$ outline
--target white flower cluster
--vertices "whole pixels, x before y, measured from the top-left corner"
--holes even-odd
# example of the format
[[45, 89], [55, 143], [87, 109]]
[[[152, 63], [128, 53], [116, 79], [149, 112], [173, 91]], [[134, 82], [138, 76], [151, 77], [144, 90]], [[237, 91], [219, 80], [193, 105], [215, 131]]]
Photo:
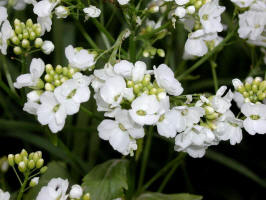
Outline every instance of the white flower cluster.
[[234, 3], [240, 8], [246, 10], [240, 14], [239, 15], [239, 27], [238, 31], [239, 37], [243, 38], [248, 40], [248, 43], [253, 44], [259, 46], [266, 47], [266, 35], [265, 37], [266, 31], [266, 1], [264, 0], [250, 0], [246, 1], [238, 0], [230, 0]]
[[[184, 59], [191, 59], [196, 57], [200, 57], [206, 54], [210, 50], [211, 50], [221, 42], [222, 38], [218, 36], [219, 32], [223, 31], [223, 26], [221, 23], [221, 14], [225, 11], [225, 7], [219, 5], [219, 0], [200, 0], [196, 1], [192, 0], [175, 0], [176, 6], [175, 10], [172, 15], [172, 20], [174, 24], [176, 20], [175, 16], [183, 23], [185, 28], [190, 32], [187, 40], [185, 44], [184, 55]], [[167, 2], [174, 0], [163, 0]]]
[[140, 60], [134, 64], [125, 60], [122, 60], [113, 66], [109, 64], [105, 65], [104, 69], [96, 70], [94, 72], [94, 78], [92, 81], [92, 86], [96, 92], [94, 96], [98, 107], [98, 111], [105, 111], [104, 115], [114, 119], [106, 119], [102, 121], [98, 128], [100, 138], [109, 141], [113, 148], [124, 155], [133, 154], [133, 151], [137, 149], [136, 139], [144, 137], [144, 125], [157, 125], [163, 128], [159, 130], [167, 129], [167, 123], [163, 124], [161, 119], [164, 114], [168, 112], [170, 108], [169, 95], [178, 96], [184, 91], [181, 85], [174, 77], [172, 70], [164, 64], [160, 65], [158, 68], [154, 67], [154, 70], [147, 70], [146, 64]]
[[248, 77], [245, 82], [246, 83], [242, 83], [239, 79], [235, 79], [233, 80], [233, 84], [235, 88], [234, 99], [241, 110], [241, 112], [245, 115], [245, 119], [243, 123], [243, 125], [245, 129], [249, 134], [254, 135], [257, 133], [260, 134], [266, 134], [266, 81], [259, 77], [256, 77], [254, 80], [252, 77]]
[[36, 1], [34, 0], [12, 0], [14, 1], [6, 0], [0, 0], [0, 6], [5, 6], [7, 5], [12, 7], [16, 10], [21, 10], [25, 9], [26, 5], [27, 4], [31, 4], [31, 3]]
[[8, 15], [7, 13], [7, 9], [4, 7], [0, 7], [0, 40], [0, 50], [2, 54], [6, 55], [7, 53], [8, 41], [12, 36], [12, 28], [8, 20], [7, 19]]
[[9, 192], [4, 192], [4, 191], [0, 189], [0, 200], [9, 200], [10, 199], [10, 195]]
[[[21, 75], [17, 79], [13, 86], [19, 89], [23, 87], [28, 87], [34, 90], [27, 94], [27, 101], [24, 106], [23, 110], [29, 113], [37, 116], [39, 122], [43, 125], [48, 125], [52, 132], [55, 133], [63, 129], [67, 115], [72, 115], [78, 112], [80, 107], [80, 104], [89, 100], [90, 94], [89, 85], [91, 81], [90, 77], [82, 74], [81, 71], [91, 68], [94, 64], [94, 55], [89, 53], [88, 50], [81, 49], [68, 46], [65, 52], [69, 62], [69, 67], [63, 67], [59, 65], [54, 69], [51, 64], [45, 65], [41, 59], [33, 59], [30, 66], [30, 73]], [[44, 76], [44, 81], [40, 78]]]
[[69, 194], [67, 194], [68, 186], [69, 188], [69, 183], [67, 179], [66, 180], [59, 178], [54, 178], [50, 180], [47, 186], [42, 187], [36, 199], [37, 200], [64, 200], [68, 199], [68, 196], [71, 199], [81, 199], [81, 198], [83, 194], [83, 190], [80, 185], [73, 185], [70, 190]]

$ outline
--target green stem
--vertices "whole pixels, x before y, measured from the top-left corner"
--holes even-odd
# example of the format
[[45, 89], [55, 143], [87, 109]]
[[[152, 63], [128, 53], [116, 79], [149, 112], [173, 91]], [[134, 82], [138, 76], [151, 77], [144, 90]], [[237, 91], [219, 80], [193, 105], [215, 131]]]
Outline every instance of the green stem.
[[174, 165], [171, 170], [164, 179], [158, 190], [158, 192], [162, 192], [165, 187], [172, 176], [176, 170], [180, 165], [182, 163], [183, 159], [181, 159], [177, 161]]
[[145, 190], [154, 182], [169, 170], [175, 163], [180, 162], [180, 160], [184, 160], [182, 159], [184, 158], [186, 154], [181, 152], [176, 158], [171, 161], [166, 165], [158, 172], [140, 189], [138, 194], [144, 191]]
[[234, 36], [235, 30], [234, 30], [227, 34], [227, 35], [222, 42], [218, 45], [211, 51], [209, 52], [198, 61], [191, 67], [188, 69], [183, 73], [179, 76], [178, 75], [178, 80], [182, 80], [186, 76], [195, 70], [205, 62], [213, 55], [222, 49], [230, 39]]
[[25, 174], [25, 178], [23, 184], [22, 184], [18, 195], [17, 200], [21, 200], [26, 187], [29, 179], [29, 174], [27, 171]]
[[153, 133], [153, 126], [150, 126], [149, 128], [148, 135], [144, 149], [143, 154], [141, 165], [141, 169], [140, 174], [138, 185], [138, 191], [140, 190], [143, 184], [144, 178], [145, 178], [145, 174], [147, 166], [147, 163], [150, 151], [151, 144]]
[[214, 61], [210, 61], [212, 72], [213, 79], [215, 92], [217, 91], [219, 86], [218, 81], [216, 70], [217, 65]]
[[82, 34], [83, 36], [91, 46], [91, 47], [95, 49], [99, 49], [99, 48], [95, 42], [93, 40], [88, 34], [84, 28], [81, 24], [80, 22], [76, 21], [76, 25]]
[[100, 32], [103, 32], [110, 41], [112, 43], [116, 42], [115, 41], [115, 39], [113, 37], [106, 29], [99, 21], [93, 18], [91, 18], [91, 20]]
[[12, 168], [16, 176], [20, 183], [21, 186], [22, 184], [22, 182], [14, 166], [12, 166]]
[[135, 34], [133, 33], [131, 33], [130, 37], [129, 46], [129, 50], [130, 60], [131, 62], [135, 62], [136, 58], [136, 47]]

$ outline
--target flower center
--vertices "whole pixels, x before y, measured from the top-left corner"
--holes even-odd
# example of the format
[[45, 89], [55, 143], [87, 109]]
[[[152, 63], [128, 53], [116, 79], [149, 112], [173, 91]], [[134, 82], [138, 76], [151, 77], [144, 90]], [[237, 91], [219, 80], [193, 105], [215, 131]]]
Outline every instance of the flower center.
[[138, 110], [136, 113], [141, 116], [145, 116], [146, 115], [146, 111], [142, 110]]
[[123, 124], [119, 123], [119, 128], [123, 131], [124, 131], [125, 133], [126, 129]]
[[56, 113], [59, 109], [60, 108], [60, 104], [56, 104], [58, 105], [54, 106], [53, 111], [54, 112]]
[[205, 13], [202, 17], [203, 20], [207, 21], [209, 16], [206, 14]]
[[252, 115], [249, 117], [253, 120], [257, 120], [260, 119], [260, 116], [258, 115]]
[[67, 99], [71, 99], [76, 93], [77, 90], [75, 89], [71, 91], [67, 97]]

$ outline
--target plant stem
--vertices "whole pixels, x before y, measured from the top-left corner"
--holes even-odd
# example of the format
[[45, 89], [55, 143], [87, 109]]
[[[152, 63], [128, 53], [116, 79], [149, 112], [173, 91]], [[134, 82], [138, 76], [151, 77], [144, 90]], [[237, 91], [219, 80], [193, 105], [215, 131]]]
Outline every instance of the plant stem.
[[143, 154], [141, 165], [140, 178], [139, 176], [138, 189], [137, 188], [138, 192], [141, 188], [142, 187], [145, 176], [146, 169], [147, 167], [147, 163], [150, 151], [151, 144], [153, 133], [153, 126], [150, 126], [149, 128], [148, 135], [144, 149]]
[[210, 61], [212, 72], [213, 79], [215, 92], [217, 91], [219, 86], [218, 81], [216, 70], [217, 65], [214, 61]]
[[193, 65], [183, 73], [179, 76], [178, 75], [178, 80], [181, 80], [186, 76], [195, 70], [211, 57], [211, 56], [223, 48], [230, 39], [234, 36], [235, 30], [234, 30], [227, 34], [227, 35], [224, 40], [211, 51], [209, 52]]
[[183, 159], [181, 159], [177, 161], [174, 165], [171, 170], [164, 179], [158, 190], [158, 192], [162, 192], [165, 187], [172, 176], [176, 170], [180, 165], [182, 163]]
[[91, 47], [95, 49], [99, 49], [99, 48], [95, 42], [93, 40], [87, 33], [83, 26], [82, 26], [80, 22], [76, 21], [76, 25], [82, 34], [83, 36], [91, 46]]
[[24, 180], [23, 184], [22, 184], [18, 195], [17, 200], [21, 200], [24, 192], [29, 179], [29, 173], [27, 172], [26, 171]]
[[16, 176], [20, 183], [21, 186], [22, 184], [22, 182], [14, 166], [12, 166], [12, 168]]
[[140, 189], [138, 194], [144, 191], [145, 190], [154, 182], [165, 173], [169, 170], [172, 166], [173, 165], [178, 162], [181, 162], [179, 161], [184, 159], [182, 158], [184, 158], [186, 154], [181, 152], [176, 158], [171, 161], [166, 165], [158, 172]]
[[131, 33], [130, 37], [129, 46], [129, 53], [130, 61], [134, 63], [136, 59], [136, 44], [135, 37], [135, 33]]

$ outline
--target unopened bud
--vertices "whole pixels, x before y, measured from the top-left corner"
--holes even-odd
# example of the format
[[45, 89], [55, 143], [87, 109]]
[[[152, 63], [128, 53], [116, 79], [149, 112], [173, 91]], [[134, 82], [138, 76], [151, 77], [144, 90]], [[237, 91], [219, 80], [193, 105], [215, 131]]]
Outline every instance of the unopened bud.
[[20, 154], [16, 154], [14, 158], [16, 164], [19, 164], [22, 160], [22, 156]]
[[11, 38], [12, 43], [16, 45], [19, 45], [20, 41], [18, 38], [18, 37], [15, 36]]
[[34, 44], [36, 49], [37, 48], [41, 48], [43, 44], [44, 44], [42, 39], [40, 38], [36, 38]]
[[76, 199], [80, 199], [83, 193], [83, 188], [82, 190], [81, 186], [76, 184], [77, 185], [74, 185], [72, 186], [69, 194], [70, 198]]
[[32, 170], [33, 169], [35, 168], [35, 162], [33, 160], [29, 160], [28, 164], [28, 168]]
[[29, 18], [26, 22], [26, 26], [28, 27], [32, 27], [33, 23], [34, 22], [30, 19]]
[[23, 54], [22, 53], [22, 49], [20, 47], [16, 46], [16, 48], [15, 46], [13, 50], [14, 54], [19, 55]]
[[36, 168], [38, 168], [38, 169], [42, 167], [44, 163], [44, 159], [40, 158], [42, 159], [39, 159], [36, 163]]
[[90, 193], [86, 193], [82, 198], [82, 200], [91, 200], [90, 195]]
[[45, 166], [40, 169], [40, 173], [43, 174], [49, 169], [47, 168], [49, 167]]
[[44, 41], [43, 46], [42, 44], [41, 48], [44, 54], [48, 55], [52, 52], [53, 52], [55, 47], [53, 43], [52, 42], [47, 40], [48, 41]]
[[30, 44], [28, 40], [27, 39], [23, 39], [21, 45], [22, 43], [22, 47], [25, 48], [29, 48], [30, 46]]
[[30, 184], [29, 183], [30, 187], [36, 187], [34, 186], [38, 185], [39, 181], [39, 177], [33, 177], [35, 178], [31, 179]]
[[47, 64], [45, 67], [46, 71], [46, 73], [51, 73], [49, 72], [53, 70], [53, 66], [51, 64]]
[[9, 165], [13, 167], [15, 163], [14, 160], [14, 155], [13, 154], [9, 154], [8, 157], [8, 161]]
[[162, 49], [157, 49], [157, 54], [161, 57], [165, 57], [165, 51]]
[[19, 163], [18, 166], [19, 171], [23, 173], [25, 172], [27, 168], [26, 167], [25, 163], [23, 161]]

